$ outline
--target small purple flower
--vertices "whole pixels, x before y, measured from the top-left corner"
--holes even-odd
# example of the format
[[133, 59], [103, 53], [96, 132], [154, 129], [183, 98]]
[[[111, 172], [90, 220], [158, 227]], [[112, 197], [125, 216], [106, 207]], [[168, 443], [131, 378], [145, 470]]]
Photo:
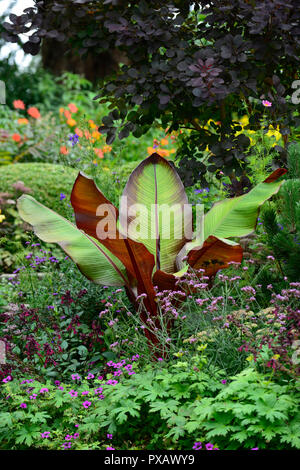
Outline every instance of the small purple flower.
[[255, 447], [250, 450], [259, 450], [259, 448], [257, 447]]
[[113, 435], [112, 437], [112, 434], [107, 434], [107, 438], [110, 439], [112, 439]]
[[64, 193], [60, 193], [60, 199], [61, 201], [66, 198], [66, 195]]
[[74, 134], [69, 135], [69, 141], [73, 142], [72, 143], [72, 147], [77, 144], [79, 140], [79, 137], [76, 133]]
[[28, 408], [27, 407], [26, 403], [22, 403], [21, 402], [20, 407], [26, 409], [24, 408]]
[[87, 379], [93, 379], [94, 377], [94, 375], [90, 373], [89, 373], [87, 377]]
[[71, 440], [73, 436], [71, 435], [66, 435], [65, 438], [65, 440], [70, 441]]
[[82, 395], [88, 395], [89, 393], [89, 391], [84, 391], [83, 390]]
[[205, 446], [207, 451], [208, 450], [213, 450], [213, 446], [214, 448], [213, 444], [209, 443], [208, 442]]
[[62, 443], [62, 447], [64, 448], [64, 450], [71, 448], [71, 442], [67, 442], [63, 444]]
[[11, 376], [10, 375], [8, 376], [1, 381], [5, 383], [6, 383], [12, 380]]
[[201, 450], [202, 448], [202, 442], [195, 442], [194, 446], [193, 447], [194, 450]]
[[44, 438], [48, 438], [50, 436], [50, 432], [49, 431], [45, 431], [47, 432], [41, 433], [41, 437]]
[[105, 383], [111, 385], [115, 385], [119, 382], [118, 381], [110, 379], [111, 380], [109, 380]]
[[71, 377], [73, 381], [77, 380], [81, 380], [81, 377], [76, 373], [77, 374], [72, 374]]
[[37, 398], [37, 394], [33, 394], [32, 396], [31, 394], [29, 398], [32, 400], [36, 399]]
[[78, 396], [78, 392], [74, 390], [72, 390], [68, 393], [73, 397], [77, 397]]
[[109, 447], [107, 447], [106, 450], [115, 450], [115, 448]]
[[42, 388], [40, 391], [40, 393], [44, 393], [49, 392], [48, 388]]
[[82, 403], [85, 409], [86, 407], [86, 409], [89, 408], [91, 406], [91, 402], [87, 401], [86, 401]]
[[73, 438], [73, 439], [77, 439], [79, 437], [79, 433], [74, 433]]
[[222, 385], [223, 384], [226, 384], [227, 382], [227, 380], [225, 379], [223, 380], [221, 380]]

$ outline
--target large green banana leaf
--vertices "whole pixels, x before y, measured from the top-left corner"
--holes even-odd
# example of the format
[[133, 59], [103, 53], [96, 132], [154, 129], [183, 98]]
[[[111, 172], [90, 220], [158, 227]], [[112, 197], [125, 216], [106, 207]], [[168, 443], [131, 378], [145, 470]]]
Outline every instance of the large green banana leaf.
[[[120, 230], [124, 232], [124, 227], [127, 227], [127, 233], [130, 238], [145, 245], [149, 252], [154, 255], [155, 263], [155, 270], [160, 269], [168, 273], [176, 271], [175, 261], [178, 253], [192, 234], [192, 212], [188, 202], [184, 187], [177, 173], [168, 161], [154, 153], [142, 162], [132, 173], [123, 192], [120, 210]], [[130, 213], [134, 206], [137, 210], [136, 214]]]
[[228, 199], [215, 203], [209, 212], [205, 215], [204, 222], [204, 241], [211, 235], [219, 238], [242, 237], [251, 233], [255, 228], [260, 206], [278, 191], [283, 182], [273, 181], [271, 182], [263, 182], [259, 184], [247, 193], [241, 196]]
[[18, 200], [17, 204], [20, 215], [27, 222], [32, 225], [36, 234], [41, 240], [51, 243], [57, 243], [73, 260], [78, 266], [81, 272], [89, 279], [98, 284], [102, 284], [112, 286], [119, 286], [128, 285], [128, 282], [125, 268], [118, 258], [96, 240], [79, 229], [70, 222], [42, 204], [29, 195], [23, 195]]

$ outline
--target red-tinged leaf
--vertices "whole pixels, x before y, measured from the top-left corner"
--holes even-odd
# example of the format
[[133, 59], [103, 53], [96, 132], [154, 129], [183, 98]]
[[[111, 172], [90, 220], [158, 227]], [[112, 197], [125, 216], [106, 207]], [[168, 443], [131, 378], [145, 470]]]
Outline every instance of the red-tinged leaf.
[[277, 180], [278, 179], [283, 175], [287, 173], [287, 170], [282, 168], [279, 168], [277, 169], [262, 182], [267, 183], [271, 183]]
[[118, 216], [118, 210], [102, 193], [91, 178], [79, 173], [72, 190], [71, 201], [75, 214], [75, 218], [77, 227], [95, 238], [115, 255], [125, 266], [130, 279], [133, 284], [137, 286], [138, 294], [147, 293], [147, 298], [145, 301], [145, 306], [152, 315], [156, 315], [157, 307], [154, 301], [155, 293], [152, 282], [152, 274], [154, 266], [154, 257], [142, 243], [136, 242], [128, 238], [124, 238], [117, 228]]
[[154, 153], [141, 162], [136, 169], [132, 172], [124, 189], [120, 210], [120, 223], [123, 230], [128, 232], [129, 237], [138, 242], [142, 242], [155, 257], [155, 271], [160, 269], [166, 272], [173, 273], [176, 268], [175, 262], [177, 254], [184, 245], [192, 236], [192, 210], [187, 198], [184, 187], [173, 165], [158, 154]]
[[230, 262], [235, 262], [239, 263], [242, 261], [243, 253], [242, 247], [239, 245], [235, 245], [229, 244], [211, 235], [204, 243], [202, 247], [198, 249], [196, 248], [190, 251], [188, 254], [187, 262], [194, 270], [205, 269], [204, 275], [212, 277], [221, 269], [227, 268]]
[[153, 285], [158, 287], [159, 291], [162, 292], [163, 290], [167, 290], [172, 291], [179, 290], [176, 285], [177, 280], [179, 279], [172, 274], [167, 273], [161, 270], [158, 270], [154, 273], [153, 278]]

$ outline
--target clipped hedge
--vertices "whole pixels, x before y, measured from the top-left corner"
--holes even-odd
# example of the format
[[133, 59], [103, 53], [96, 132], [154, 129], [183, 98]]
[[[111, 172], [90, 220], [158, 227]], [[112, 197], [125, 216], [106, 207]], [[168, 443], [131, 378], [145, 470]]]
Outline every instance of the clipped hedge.
[[[62, 203], [60, 199], [60, 193], [65, 194], [68, 201], [71, 193], [72, 188], [78, 173], [77, 169], [60, 165], [45, 163], [20, 163], [0, 167], [0, 192], [16, 193], [12, 185], [19, 181], [23, 181], [24, 185], [32, 190], [30, 194], [43, 204], [63, 215], [62, 210]], [[92, 176], [101, 190], [114, 204], [118, 204], [118, 198], [123, 189], [132, 170], [137, 166], [138, 162], [131, 162], [112, 170], [108, 168], [99, 167], [94, 169]]]
[[32, 190], [30, 194], [43, 204], [54, 210], [60, 212], [61, 205], [60, 194], [64, 193], [68, 199], [69, 197], [75, 180], [77, 175], [77, 171], [71, 168], [67, 168], [61, 165], [57, 165], [45, 163], [18, 163], [0, 167], [0, 192], [7, 192], [15, 194], [15, 189], [11, 186], [18, 181], [22, 181], [24, 185]]

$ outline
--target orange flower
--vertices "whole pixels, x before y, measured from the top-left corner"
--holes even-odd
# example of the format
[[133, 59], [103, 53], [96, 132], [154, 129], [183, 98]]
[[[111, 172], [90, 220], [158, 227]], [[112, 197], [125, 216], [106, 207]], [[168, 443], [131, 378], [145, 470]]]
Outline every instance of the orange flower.
[[61, 115], [64, 111], [64, 108], [62, 107], [61, 108], [60, 106], [59, 111]]
[[149, 155], [150, 155], [155, 152], [154, 148], [149, 146], [148, 148], [147, 146], [147, 151]]
[[28, 124], [29, 120], [28, 122], [28, 119], [24, 118], [19, 118], [18, 121], [19, 124]]
[[103, 153], [106, 153], [111, 151], [112, 149], [112, 147], [108, 145], [104, 145], [102, 151], [103, 149]]
[[12, 139], [16, 142], [20, 142], [21, 140], [21, 136], [19, 134], [15, 133], [12, 135]]
[[41, 117], [40, 113], [36, 107], [30, 107], [29, 109], [28, 107], [27, 113], [32, 117], [36, 119], [40, 118]]
[[94, 122], [93, 120], [90, 120], [88, 121], [90, 126], [92, 129], [96, 129], [97, 127], [97, 126]]
[[80, 137], [84, 136], [83, 135], [83, 132], [78, 128], [76, 126], [75, 131], [75, 133]]
[[160, 148], [156, 149], [156, 152], [162, 157], [170, 156], [168, 155], [170, 154], [169, 150], [163, 149], [158, 149]]
[[71, 127], [75, 126], [76, 125], [76, 121], [73, 119], [71, 118], [67, 120], [67, 124]]
[[60, 153], [66, 155], [69, 153], [69, 152], [66, 146], [61, 146], [60, 149]]
[[71, 112], [69, 110], [65, 110], [64, 113], [64, 114], [66, 118], [67, 119], [71, 119], [72, 117]]
[[91, 137], [91, 135], [89, 131], [85, 130], [84, 133], [84, 134], [86, 138], [86, 139], [90, 139]]
[[24, 110], [25, 109], [25, 105], [23, 101], [21, 100], [14, 100], [13, 103], [14, 108], [16, 109], [20, 109]]
[[78, 109], [75, 104], [71, 103], [68, 105], [68, 107], [72, 113], [76, 113], [78, 110]]
[[104, 156], [103, 152], [101, 148], [94, 148], [94, 150], [95, 154], [99, 157], [97, 158], [102, 158], [100, 159], [104, 158]]
[[164, 146], [168, 145], [169, 142], [167, 138], [162, 138], [160, 142], [160, 145]]
[[92, 133], [92, 137], [95, 139], [99, 139], [101, 136], [101, 134], [97, 131], [93, 131]]

